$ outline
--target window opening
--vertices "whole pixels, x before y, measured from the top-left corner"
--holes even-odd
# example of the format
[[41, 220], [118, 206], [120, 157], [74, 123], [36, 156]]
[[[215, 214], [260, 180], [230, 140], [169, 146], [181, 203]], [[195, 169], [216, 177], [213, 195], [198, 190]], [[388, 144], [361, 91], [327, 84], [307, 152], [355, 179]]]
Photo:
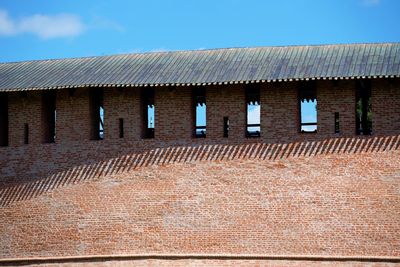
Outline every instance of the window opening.
[[5, 93], [0, 93], [0, 146], [8, 146], [8, 95]]
[[356, 133], [359, 135], [372, 135], [372, 117], [371, 94], [371, 82], [368, 80], [360, 80], [356, 82]]
[[103, 90], [100, 88], [93, 88], [90, 93], [91, 118], [92, 130], [91, 128], [92, 139], [95, 140], [100, 140], [104, 139], [104, 115], [105, 109], [104, 111], [103, 94]]
[[258, 85], [253, 84], [246, 87], [246, 93], [247, 116], [246, 135], [248, 137], [260, 137], [260, 113], [261, 109], [260, 100], [260, 89]]
[[205, 88], [195, 88], [194, 91], [195, 116], [195, 137], [200, 138], [205, 138], [206, 136], [206, 101]]
[[42, 99], [42, 106], [43, 128], [43, 139], [44, 143], [54, 143], [56, 139], [56, 92], [54, 91], [45, 91], [47, 92], [43, 92]]
[[154, 96], [155, 94], [154, 89], [150, 88], [145, 88], [142, 92], [142, 102], [144, 117], [144, 127], [143, 138], [154, 138], [155, 134], [155, 111]]
[[314, 82], [305, 82], [300, 85], [299, 92], [300, 119], [300, 131], [304, 133], [313, 133], [317, 132], [317, 104], [316, 87]]

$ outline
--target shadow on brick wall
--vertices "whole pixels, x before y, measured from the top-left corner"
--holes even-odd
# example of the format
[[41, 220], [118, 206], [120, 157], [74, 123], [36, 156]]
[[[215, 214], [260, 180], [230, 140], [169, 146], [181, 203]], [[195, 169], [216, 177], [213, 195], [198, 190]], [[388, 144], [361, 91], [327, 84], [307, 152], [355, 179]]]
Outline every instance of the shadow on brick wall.
[[[103, 177], [127, 172], [137, 169], [157, 165], [163, 165], [179, 163], [190, 163], [206, 161], [217, 161], [241, 159], [272, 160], [281, 160], [291, 157], [311, 157], [320, 155], [381, 152], [386, 151], [398, 150], [400, 146], [400, 134], [391, 136], [360, 137], [348, 138], [334, 138], [315, 141], [301, 141], [297, 142], [272, 144], [264, 143], [229, 144], [207, 143], [202, 144], [168, 145], [134, 151], [127, 149], [121, 153], [121, 149], [114, 149], [114, 156], [103, 159], [98, 159], [93, 156], [85, 159], [81, 158], [75, 159], [69, 166], [64, 164], [61, 168], [45, 175], [41, 174], [38, 178], [20, 179], [19, 175], [0, 184], [0, 206], [6, 206], [18, 201], [28, 200], [61, 187], [99, 179]], [[57, 161], [51, 164], [58, 166]], [[107, 151], [108, 156], [113, 154]], [[92, 155], [100, 154], [97, 152]]]

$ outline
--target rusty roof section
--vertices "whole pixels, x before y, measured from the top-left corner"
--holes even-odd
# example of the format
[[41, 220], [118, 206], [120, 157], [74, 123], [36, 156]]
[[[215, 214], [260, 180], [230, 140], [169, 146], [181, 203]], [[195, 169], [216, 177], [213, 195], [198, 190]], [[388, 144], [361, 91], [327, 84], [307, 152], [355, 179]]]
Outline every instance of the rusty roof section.
[[378, 43], [374, 44], [357, 44], [271, 47], [235, 48], [207, 50], [146, 53], [79, 58], [42, 60], [8, 63], [0, 63], [0, 92], [14, 91], [71, 88], [97, 86], [103, 87], [124, 86], [175, 86], [243, 83], [325, 79], [379, 78], [386, 77], [400, 77], [400, 43]]

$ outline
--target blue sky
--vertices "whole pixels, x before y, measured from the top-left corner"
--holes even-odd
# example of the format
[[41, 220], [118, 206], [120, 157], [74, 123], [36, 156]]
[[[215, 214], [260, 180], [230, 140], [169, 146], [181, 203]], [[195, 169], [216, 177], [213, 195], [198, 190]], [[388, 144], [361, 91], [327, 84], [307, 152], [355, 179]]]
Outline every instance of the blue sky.
[[158, 1], [154, 0], [142, 1], [114, 1], [42, 0], [0, 0], [0, 62], [16, 61], [36, 59], [105, 55], [111, 54], [168, 50], [205, 49], [210, 48], [287, 45], [345, 43], [374, 42], [400, 42], [400, 1], [396, 0], [278, 0], [274, 1], [262, 0], [210, 0]]

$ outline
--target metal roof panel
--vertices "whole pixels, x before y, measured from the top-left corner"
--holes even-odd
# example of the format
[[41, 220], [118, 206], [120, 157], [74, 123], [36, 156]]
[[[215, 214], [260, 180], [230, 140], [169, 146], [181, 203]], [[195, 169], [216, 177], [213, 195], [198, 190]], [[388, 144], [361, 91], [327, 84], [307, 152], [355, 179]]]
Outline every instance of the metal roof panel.
[[378, 43], [376, 44], [354, 44], [330, 45], [239, 48], [187, 51], [146, 53], [80, 58], [45, 60], [5, 63], [0, 63], [0, 91], [14, 91], [30, 89], [58, 88], [71, 86], [96, 85], [137, 85], [200, 84], [209, 83], [240, 82], [282, 80], [292, 80], [308, 78], [337, 78], [383, 76], [400, 76], [400, 43]]

